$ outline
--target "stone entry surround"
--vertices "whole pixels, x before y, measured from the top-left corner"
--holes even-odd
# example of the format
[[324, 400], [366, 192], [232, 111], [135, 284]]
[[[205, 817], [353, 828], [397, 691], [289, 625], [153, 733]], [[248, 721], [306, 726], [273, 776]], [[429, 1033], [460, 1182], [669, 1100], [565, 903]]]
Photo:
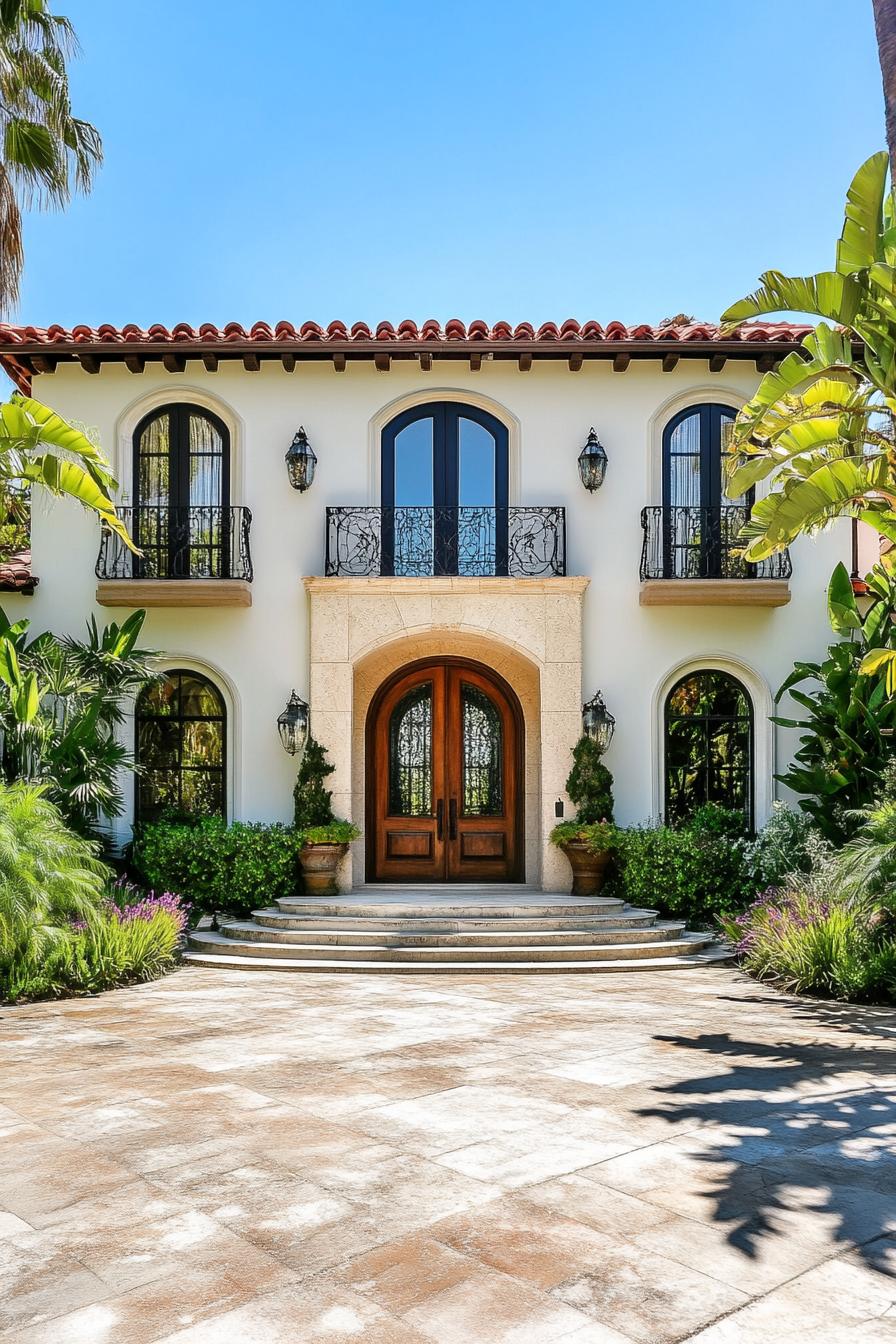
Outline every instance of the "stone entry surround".
[[422, 978], [308, 977], [185, 970], [159, 981], [89, 998], [4, 1008], [0, 1015], [0, 1338], [12, 1344], [606, 1344], [894, 1344], [896, 1012], [793, 999], [724, 969], [694, 975]]
[[[305, 578], [310, 624], [310, 697], [313, 734], [325, 747], [336, 770], [330, 780], [335, 812], [364, 826], [366, 714], [373, 695], [384, 679], [403, 665], [426, 657], [452, 655], [475, 659], [491, 667], [509, 682], [521, 701], [525, 723], [526, 881], [549, 891], [568, 890], [571, 878], [565, 858], [548, 843], [557, 796], [566, 798], [564, 786], [571, 762], [570, 751], [581, 731], [582, 675], [582, 609], [587, 577], [537, 579], [489, 578]], [[341, 890], [358, 890], [364, 881], [364, 839], [355, 844], [340, 873]]]

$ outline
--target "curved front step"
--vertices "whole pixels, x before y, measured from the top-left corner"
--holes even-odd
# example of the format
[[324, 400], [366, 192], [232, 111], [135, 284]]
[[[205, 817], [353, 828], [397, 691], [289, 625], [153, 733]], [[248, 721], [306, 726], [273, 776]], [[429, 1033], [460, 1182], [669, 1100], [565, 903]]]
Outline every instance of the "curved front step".
[[329, 945], [435, 947], [441, 946], [504, 947], [550, 946], [660, 941], [683, 934], [684, 922], [657, 922], [653, 913], [635, 926], [609, 919], [584, 925], [568, 920], [569, 928], [520, 928], [515, 920], [511, 928], [498, 928], [494, 923], [483, 929], [463, 926], [426, 928], [421, 920], [412, 927], [369, 927], [386, 921], [356, 921], [357, 927], [348, 930], [343, 927], [309, 927], [309, 921], [284, 916], [272, 917], [265, 910], [254, 913], [251, 921], [227, 923], [220, 930], [228, 938], [324, 946]]
[[270, 930], [313, 930], [340, 933], [361, 932], [449, 934], [506, 933], [511, 926], [514, 933], [585, 930], [596, 933], [605, 928], [644, 928], [652, 926], [657, 918], [657, 911], [631, 908], [587, 916], [528, 918], [516, 917], [510, 922], [505, 918], [451, 918], [423, 915], [405, 918], [362, 916], [313, 916], [289, 914], [275, 907], [253, 912], [251, 920]]
[[[325, 948], [325, 959], [352, 962], [375, 962], [428, 964], [433, 962], [492, 963], [499, 959], [509, 964], [520, 962], [538, 963], [556, 960], [572, 963], [606, 960], [664, 959], [704, 949], [713, 939], [711, 934], [688, 934], [683, 936], [667, 938], [661, 937], [639, 943], [548, 945], [543, 942], [523, 946], [479, 947], [466, 942], [452, 946], [409, 947], [405, 945], [376, 946], [335, 943]], [[238, 955], [245, 958], [286, 959], [298, 961], [320, 960], [324, 954], [319, 945], [281, 941], [273, 942], [239, 936], [237, 931], [219, 933], [195, 932], [189, 940], [196, 951]]]
[[187, 952], [183, 958], [189, 964], [208, 967], [238, 969], [246, 971], [290, 971], [306, 973], [435, 974], [459, 974], [484, 975], [521, 974], [604, 973], [658, 970], [682, 970], [723, 963], [732, 959], [730, 950], [713, 943], [704, 951], [684, 956], [648, 957], [627, 960], [510, 962], [505, 960], [490, 962], [429, 962], [310, 960], [231, 955], [209, 952]]
[[515, 903], [504, 899], [492, 902], [448, 903], [410, 900], [376, 901], [351, 897], [313, 901], [298, 897], [277, 898], [276, 906], [285, 913], [295, 916], [352, 918], [401, 919], [417, 920], [421, 918], [515, 920], [519, 918], [551, 919], [594, 916], [611, 913], [623, 913], [624, 901], [611, 898], [574, 899], [567, 896], [554, 898], [543, 896], [538, 900]]

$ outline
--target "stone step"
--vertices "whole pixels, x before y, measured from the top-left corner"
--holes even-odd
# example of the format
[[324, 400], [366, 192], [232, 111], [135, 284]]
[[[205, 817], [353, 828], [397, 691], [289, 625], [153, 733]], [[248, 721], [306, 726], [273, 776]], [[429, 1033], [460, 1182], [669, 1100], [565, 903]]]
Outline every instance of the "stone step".
[[343, 961], [332, 959], [305, 960], [234, 955], [209, 952], [187, 952], [183, 957], [187, 964], [204, 967], [259, 972], [266, 971], [312, 973], [424, 974], [463, 974], [480, 976], [534, 974], [566, 974], [694, 970], [724, 963], [733, 959], [730, 949], [711, 942], [704, 951], [678, 956], [574, 962], [567, 961], [511, 962], [506, 961], [450, 962]]
[[296, 915], [275, 907], [254, 912], [251, 919], [269, 929], [313, 930], [343, 932], [347, 931], [419, 934], [509, 932], [527, 933], [541, 931], [599, 931], [605, 928], [631, 928], [650, 927], [657, 919], [657, 912], [629, 907], [618, 911], [609, 911], [595, 915], [528, 917], [518, 916], [513, 919], [464, 917], [450, 918], [443, 915], [424, 915], [408, 918], [361, 916]]
[[455, 899], [449, 902], [409, 899], [404, 896], [376, 901], [355, 896], [313, 900], [305, 897], [278, 898], [275, 905], [286, 913], [299, 916], [309, 916], [419, 919], [438, 917], [453, 919], [485, 918], [498, 919], [575, 917], [620, 912], [625, 908], [623, 901], [609, 898], [572, 898], [568, 896], [552, 898], [540, 893], [538, 901], [532, 899], [510, 903], [505, 900], [491, 902], [481, 899], [460, 902]]
[[[451, 946], [419, 946], [393, 945], [382, 947], [342, 943], [327, 946], [325, 959], [356, 964], [367, 962], [410, 963], [424, 964], [436, 962], [484, 963], [506, 963], [558, 961], [573, 963], [606, 960], [664, 959], [701, 950], [713, 941], [713, 935], [708, 933], [655, 938], [648, 942], [625, 942], [609, 944], [546, 944], [542, 942], [521, 946], [503, 946], [499, 948], [473, 945], [468, 941]], [[190, 937], [190, 947], [199, 952], [275, 960], [280, 959], [303, 961], [321, 959], [321, 946], [304, 943], [265, 940], [233, 934], [196, 931]]]
[[444, 921], [430, 921], [438, 927], [419, 927], [426, 922], [400, 922], [402, 927], [370, 928], [370, 924], [386, 924], [386, 921], [352, 921], [357, 927], [350, 928], [326, 926], [326, 921], [314, 921], [319, 927], [310, 927], [310, 920], [257, 911], [250, 921], [235, 921], [222, 925], [221, 932], [227, 937], [313, 945], [348, 944], [359, 946], [431, 946], [522, 947], [543, 944], [550, 946], [654, 941], [676, 937], [685, 930], [682, 922], [656, 922], [652, 914], [639, 925], [615, 920], [608, 916], [592, 922], [562, 921], [567, 927], [553, 927], [560, 921], [543, 921], [547, 928], [518, 927], [533, 921], [514, 921], [512, 927], [500, 927], [498, 922], [475, 921], [476, 925], [489, 923], [487, 928], [470, 927], [459, 921], [452, 927]]

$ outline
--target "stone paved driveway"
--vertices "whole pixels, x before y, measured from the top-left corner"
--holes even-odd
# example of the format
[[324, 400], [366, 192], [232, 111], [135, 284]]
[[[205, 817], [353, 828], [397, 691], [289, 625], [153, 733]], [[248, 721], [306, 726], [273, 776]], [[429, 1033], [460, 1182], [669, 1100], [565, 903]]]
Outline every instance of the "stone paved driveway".
[[896, 1339], [896, 1013], [803, 1003], [754, 985], [730, 970], [591, 976], [468, 978], [299, 976], [190, 970], [158, 983], [80, 1001], [0, 1010], [0, 1338], [22, 1344], [314, 1344], [615, 1344], [694, 1340], [707, 1344], [860, 1344]]

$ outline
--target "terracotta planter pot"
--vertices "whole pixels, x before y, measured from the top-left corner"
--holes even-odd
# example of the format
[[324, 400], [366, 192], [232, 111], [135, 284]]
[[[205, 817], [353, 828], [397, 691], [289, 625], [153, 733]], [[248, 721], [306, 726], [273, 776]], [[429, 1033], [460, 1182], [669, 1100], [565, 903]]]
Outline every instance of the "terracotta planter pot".
[[561, 845], [562, 850], [570, 862], [573, 874], [572, 894], [580, 896], [593, 896], [599, 893], [604, 884], [606, 873], [611, 857], [611, 851], [591, 852], [583, 841], [572, 841]]
[[336, 876], [340, 863], [348, 848], [348, 844], [306, 843], [299, 852], [299, 859], [306, 895], [330, 895], [337, 891]]

